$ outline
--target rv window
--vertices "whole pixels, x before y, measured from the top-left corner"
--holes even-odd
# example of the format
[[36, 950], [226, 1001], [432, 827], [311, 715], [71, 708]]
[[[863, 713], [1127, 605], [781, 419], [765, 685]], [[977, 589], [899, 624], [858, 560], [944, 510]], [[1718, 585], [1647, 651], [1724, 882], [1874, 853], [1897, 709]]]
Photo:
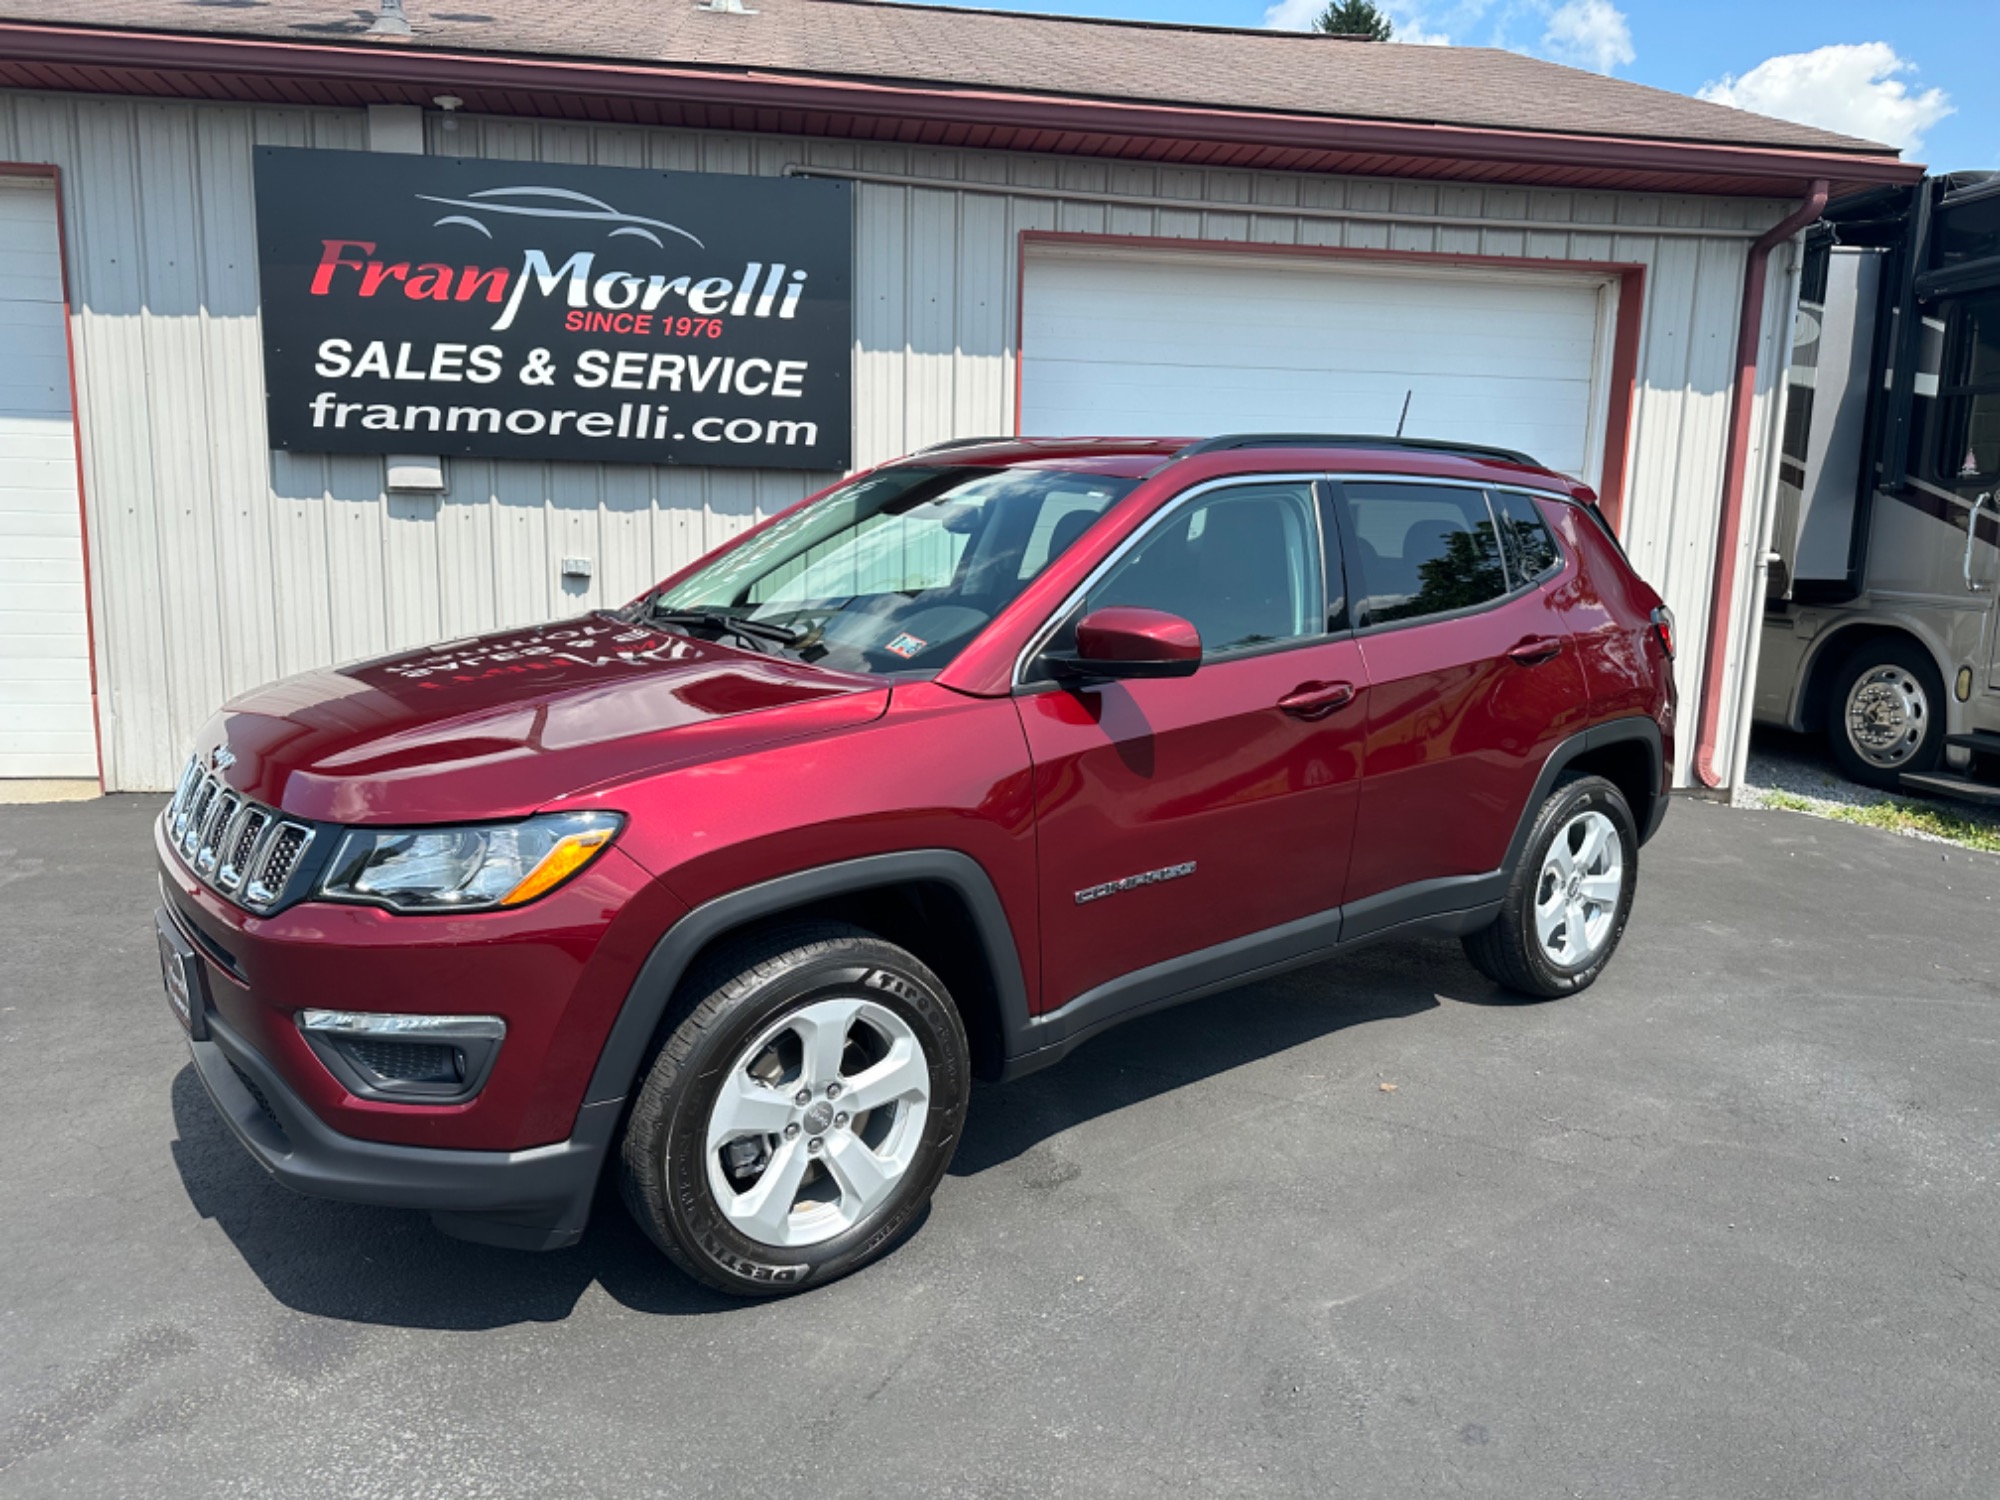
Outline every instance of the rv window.
[[1986, 293], [1963, 300], [1952, 310], [1947, 356], [1941, 384], [1940, 428], [1933, 465], [1933, 477], [1945, 484], [1976, 484], [2000, 475], [2000, 293]]

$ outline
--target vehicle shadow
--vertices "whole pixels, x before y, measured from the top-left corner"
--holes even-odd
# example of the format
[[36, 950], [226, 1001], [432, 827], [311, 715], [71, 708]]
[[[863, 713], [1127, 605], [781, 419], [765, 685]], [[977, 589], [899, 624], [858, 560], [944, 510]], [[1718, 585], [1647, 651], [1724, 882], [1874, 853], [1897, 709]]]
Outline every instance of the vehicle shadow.
[[1467, 964], [1456, 940], [1394, 941], [1130, 1021], [1083, 1045], [1054, 1067], [1008, 1084], [978, 1086], [951, 1173], [969, 1177], [1006, 1164], [1055, 1134], [1101, 1116], [1369, 1022], [1406, 1018], [1437, 1007], [1441, 998], [1479, 1004], [1531, 1004], [1492, 985]]
[[[583, 1243], [560, 1253], [531, 1254], [471, 1244], [439, 1234], [421, 1213], [307, 1199], [280, 1186], [255, 1165], [223, 1124], [190, 1064], [174, 1080], [170, 1101], [178, 1131], [172, 1156], [195, 1209], [218, 1226], [277, 1301], [301, 1313], [374, 1325], [466, 1331], [565, 1319], [593, 1283], [628, 1309], [657, 1315], [702, 1316], [750, 1305], [704, 1289], [675, 1270], [633, 1224], [606, 1175]], [[1132, 1022], [1081, 1048], [1060, 1065], [1010, 1085], [978, 1087], [951, 1173], [968, 1179], [1010, 1162], [1056, 1132], [1368, 1022], [1409, 1017], [1437, 1007], [1441, 997], [1490, 1004], [1507, 998], [1469, 968], [1455, 943], [1403, 942], [1367, 950], [1337, 964], [1312, 967]]]
[[741, 1307], [742, 1301], [711, 1292], [676, 1271], [628, 1217], [611, 1182], [601, 1184], [588, 1233], [577, 1247], [540, 1255], [473, 1244], [438, 1233], [423, 1213], [306, 1198], [281, 1186], [260, 1169], [225, 1126], [190, 1063], [173, 1080], [171, 1103], [178, 1134], [171, 1153], [195, 1209], [220, 1228], [275, 1299], [301, 1313], [369, 1324], [466, 1332], [567, 1318], [586, 1289], [596, 1283], [628, 1309], [664, 1315], [700, 1315]]

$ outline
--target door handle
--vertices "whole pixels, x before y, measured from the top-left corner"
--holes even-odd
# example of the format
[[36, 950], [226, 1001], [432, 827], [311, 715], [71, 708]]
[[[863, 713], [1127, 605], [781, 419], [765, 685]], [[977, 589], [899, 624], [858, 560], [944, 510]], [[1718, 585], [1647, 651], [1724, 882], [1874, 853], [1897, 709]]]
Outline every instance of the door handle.
[[1555, 636], [1528, 636], [1507, 650], [1506, 654], [1515, 662], [1524, 665], [1535, 665], [1550, 659], [1559, 654], [1564, 646], [1563, 638]]
[[1345, 706], [1353, 700], [1355, 693], [1354, 685], [1344, 681], [1331, 683], [1314, 681], [1301, 684], [1278, 700], [1277, 706], [1283, 711], [1296, 717], [1311, 720], [1319, 719]]
[[1985, 592], [1987, 586], [1974, 580], [1972, 574], [1972, 567], [1974, 544], [1978, 535], [1978, 524], [1981, 511], [1993, 497], [1992, 491], [1977, 497], [1972, 506], [1968, 519], [1968, 534], [1963, 563], [1963, 577], [1967, 592]]

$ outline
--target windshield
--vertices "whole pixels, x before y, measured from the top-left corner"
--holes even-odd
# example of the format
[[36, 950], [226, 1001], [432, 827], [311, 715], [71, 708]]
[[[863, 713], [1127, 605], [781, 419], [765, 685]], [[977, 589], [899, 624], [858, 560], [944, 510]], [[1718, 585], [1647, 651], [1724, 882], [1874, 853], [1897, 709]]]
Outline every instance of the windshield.
[[898, 466], [838, 488], [642, 603], [639, 609], [666, 626], [851, 673], [935, 673], [949, 663], [973, 636], [1138, 481], [1044, 469]]

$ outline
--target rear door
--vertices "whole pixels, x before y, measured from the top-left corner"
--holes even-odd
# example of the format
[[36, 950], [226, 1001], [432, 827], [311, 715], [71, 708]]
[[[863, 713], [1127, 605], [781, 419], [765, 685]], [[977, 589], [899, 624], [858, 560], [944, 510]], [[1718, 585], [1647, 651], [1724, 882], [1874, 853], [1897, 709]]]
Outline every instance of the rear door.
[[1091, 608], [1114, 604], [1159, 608], [1191, 620], [1203, 636], [1204, 660], [1193, 676], [1070, 687], [1053, 682], [1031, 659], [1017, 698], [1034, 765], [1043, 939], [1043, 1009], [1054, 1008], [1117, 977], [1320, 913], [1332, 915], [1340, 904], [1350, 846], [1366, 709], [1366, 677], [1347, 619], [1336, 540], [1323, 538], [1311, 479], [1259, 479], [1205, 487], [1175, 501], [1099, 572], [1045, 649], [1065, 650], [1076, 618]]
[[[1554, 541], [1534, 507], [1504, 503], [1498, 514], [1479, 485], [1426, 481], [1347, 481], [1332, 487], [1333, 504], [1344, 532], [1362, 653], [1370, 684], [1363, 771], [1349, 884], [1347, 936], [1357, 936], [1413, 913], [1405, 900], [1419, 883], [1489, 873], [1499, 867], [1549, 751], [1587, 720], [1585, 683], [1556, 599], [1564, 569]], [[1431, 903], [1438, 911], [1451, 909], [1448, 887]], [[1502, 550], [1502, 522], [1514, 545]]]

